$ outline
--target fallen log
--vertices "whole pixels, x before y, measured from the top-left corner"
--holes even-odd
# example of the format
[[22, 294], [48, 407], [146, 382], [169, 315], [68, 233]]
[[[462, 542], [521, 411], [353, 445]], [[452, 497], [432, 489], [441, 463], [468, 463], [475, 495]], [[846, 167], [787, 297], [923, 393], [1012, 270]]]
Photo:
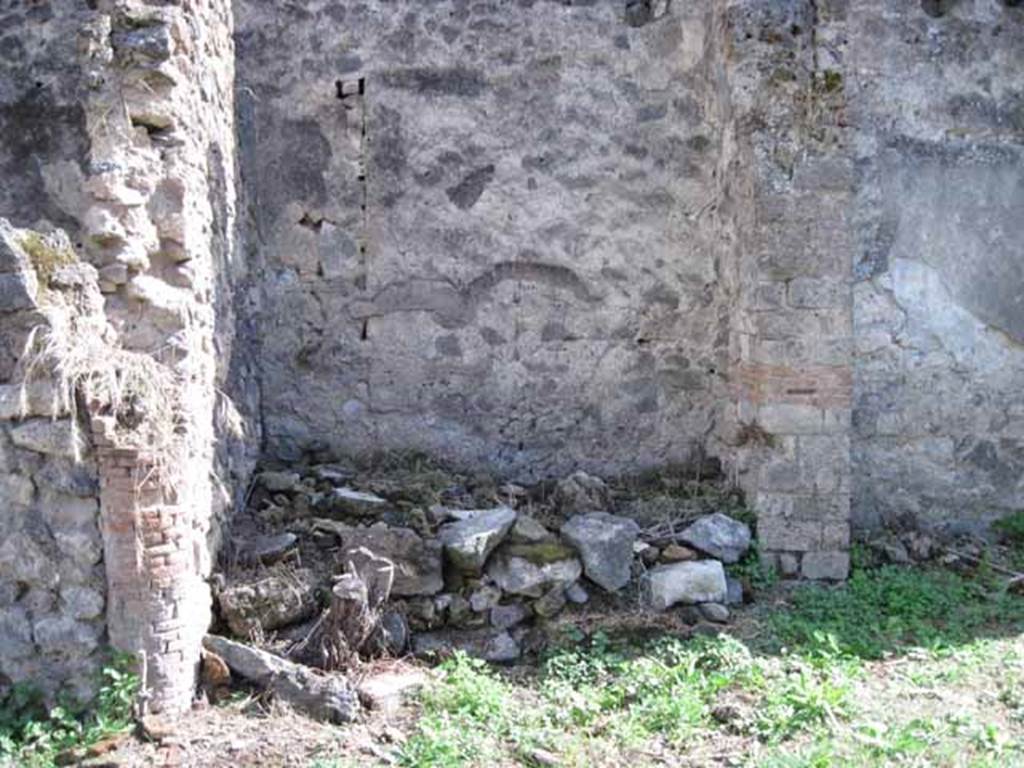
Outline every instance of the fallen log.
[[205, 648], [222, 659], [233, 673], [271, 692], [280, 700], [315, 719], [336, 723], [352, 722], [360, 712], [358, 694], [345, 677], [333, 674], [319, 674], [308, 668], [267, 652], [216, 635], [207, 635], [202, 642]]

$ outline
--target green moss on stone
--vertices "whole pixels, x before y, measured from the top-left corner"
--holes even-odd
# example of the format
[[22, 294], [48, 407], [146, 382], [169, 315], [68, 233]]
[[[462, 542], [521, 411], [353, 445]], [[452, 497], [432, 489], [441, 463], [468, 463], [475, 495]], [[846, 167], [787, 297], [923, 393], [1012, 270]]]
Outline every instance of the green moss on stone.
[[44, 288], [48, 286], [53, 275], [59, 268], [76, 262], [77, 258], [72, 250], [53, 246], [41, 234], [34, 232], [29, 232], [22, 237], [20, 245], [28, 256], [37, 276], [40, 286]]
[[823, 85], [826, 93], [833, 93], [838, 91], [842, 88], [843, 82], [843, 77], [841, 73], [835, 70], [825, 70], [823, 77]]
[[510, 555], [524, 559], [535, 565], [542, 565], [567, 560], [576, 557], [576, 552], [572, 549], [555, 541], [530, 544], [518, 544], [509, 546], [506, 551]]

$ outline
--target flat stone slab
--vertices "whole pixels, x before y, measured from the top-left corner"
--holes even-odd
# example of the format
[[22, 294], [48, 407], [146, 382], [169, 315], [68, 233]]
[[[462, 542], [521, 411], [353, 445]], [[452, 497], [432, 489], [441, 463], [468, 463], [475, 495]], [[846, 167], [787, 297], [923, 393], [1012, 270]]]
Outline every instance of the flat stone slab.
[[429, 676], [424, 670], [410, 669], [396, 672], [387, 672], [367, 677], [360, 682], [357, 689], [361, 703], [368, 709], [381, 712], [388, 715], [394, 714], [429, 681]]
[[296, 547], [298, 540], [296, 535], [288, 532], [276, 535], [258, 537], [241, 545], [241, 560], [248, 564], [254, 564], [261, 563], [265, 565], [270, 565], [280, 560]]
[[359, 697], [347, 679], [339, 675], [317, 673], [307, 667], [294, 663], [270, 653], [219, 636], [207, 635], [203, 641], [204, 648], [222, 659], [232, 672], [271, 691], [282, 700], [315, 719], [336, 723], [352, 722], [360, 712]]
[[376, 515], [385, 510], [388, 505], [387, 500], [371, 493], [362, 492], [348, 487], [334, 488], [328, 496], [331, 508], [349, 514], [360, 517]]

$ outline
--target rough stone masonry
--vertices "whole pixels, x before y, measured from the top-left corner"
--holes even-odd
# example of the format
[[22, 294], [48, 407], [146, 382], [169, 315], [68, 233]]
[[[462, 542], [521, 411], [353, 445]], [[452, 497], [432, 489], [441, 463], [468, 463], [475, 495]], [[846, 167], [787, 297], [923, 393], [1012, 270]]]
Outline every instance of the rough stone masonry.
[[[46, 3], [7, 1], [0, 12], [0, 396], [0, 682], [29, 679], [81, 687], [108, 643], [142, 655], [153, 709], [187, 707], [210, 601], [204, 577], [259, 451], [286, 461], [312, 449], [344, 454], [411, 448], [529, 481], [582, 469], [604, 475], [718, 457], [756, 506], [761, 549], [785, 574], [832, 579], [846, 576], [851, 527], [910, 522], [974, 529], [1024, 504], [1024, 68], [1024, 7], [1009, 0], [890, 2], [883, 0], [570, 0], [263, 3], [255, 0], [56, 0]], [[59, 370], [27, 380], [27, 349], [53, 329], [54, 300], [100, 296], [89, 308], [115, 348], [168, 374], [180, 407], [171, 484], [166, 455], [120, 442], [107, 404], [53, 400]], [[54, 266], [35, 243], [61, 243], [62, 259]]]

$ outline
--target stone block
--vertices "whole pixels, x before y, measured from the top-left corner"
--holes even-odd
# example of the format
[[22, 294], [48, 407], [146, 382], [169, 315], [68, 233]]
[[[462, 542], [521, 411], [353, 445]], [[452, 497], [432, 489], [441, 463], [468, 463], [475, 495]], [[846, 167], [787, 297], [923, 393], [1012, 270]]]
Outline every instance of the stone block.
[[39, 416], [61, 416], [67, 414], [67, 408], [58, 390], [48, 380], [34, 380], [25, 384], [8, 384], [0, 385], [0, 420], [8, 420]]
[[28, 272], [20, 272], [18, 273], [0, 274], [0, 312], [8, 313], [30, 309], [36, 307], [36, 295], [37, 291], [36, 282], [32, 273]]
[[82, 497], [50, 492], [42, 492], [39, 504], [43, 518], [52, 531], [64, 531], [96, 526], [99, 514], [99, 505], [97, 499], [93, 497]]
[[77, 621], [69, 616], [54, 616], [41, 619], [33, 623], [32, 632], [36, 644], [43, 653], [59, 654], [71, 657], [88, 654], [98, 646], [98, 632], [95, 626]]
[[11, 438], [16, 447], [48, 455], [75, 458], [78, 452], [79, 438], [75, 435], [70, 421], [36, 418], [24, 422], [11, 429]]
[[64, 605], [65, 612], [72, 618], [79, 620], [89, 620], [99, 618], [103, 613], [105, 602], [104, 595], [92, 588], [81, 586], [63, 586], [59, 592]]
[[0, 474], [0, 509], [4, 509], [6, 514], [11, 514], [11, 507], [18, 507], [23, 508], [30, 505], [33, 500], [35, 489], [33, 482], [29, 478], [15, 474]]
[[830, 278], [795, 278], [788, 283], [788, 302], [790, 307], [804, 309], [847, 308], [851, 301], [845, 276], [839, 275]]
[[77, 529], [55, 531], [54, 540], [61, 553], [82, 565], [95, 565], [101, 561], [103, 549], [99, 533], [93, 525], [91, 529], [85, 527]]
[[847, 550], [850, 545], [850, 523], [843, 521], [827, 521], [822, 523], [822, 530], [821, 547], [827, 550]]
[[758, 473], [758, 487], [763, 490], [784, 493], [795, 493], [805, 490], [802, 465], [796, 460], [787, 460], [771, 459], [762, 464]]
[[753, 308], [757, 310], [765, 310], [780, 309], [785, 306], [786, 288], [786, 283], [783, 282], [759, 283], [754, 292]]
[[803, 555], [801, 563], [801, 574], [804, 578], [812, 580], [845, 580], [849, 574], [850, 560], [849, 553], [845, 551], [820, 551], [818, 552], [807, 552]]
[[49, 589], [57, 586], [60, 577], [53, 562], [41, 548], [25, 533], [16, 533], [0, 543], [0, 573], [7, 579]]
[[0, 661], [5, 667], [15, 660], [32, 657], [35, 653], [30, 620], [26, 611], [21, 606], [6, 607], [0, 613]]
[[797, 520], [785, 518], [767, 517], [759, 517], [758, 526], [758, 536], [761, 546], [768, 550], [812, 551], [820, 548], [822, 540], [822, 523], [817, 521]]
[[55, 493], [83, 498], [96, 496], [99, 490], [98, 483], [98, 472], [94, 463], [88, 460], [78, 462], [62, 457], [49, 457], [33, 476], [40, 488]]
[[816, 406], [787, 403], [766, 403], [761, 405], [758, 415], [759, 424], [768, 432], [774, 434], [819, 434], [823, 432], [824, 426], [824, 418], [822, 409]]
[[830, 521], [848, 521], [850, 516], [850, 499], [849, 494], [840, 493], [825, 495], [801, 495], [790, 497], [788, 507], [788, 515], [796, 519]]

